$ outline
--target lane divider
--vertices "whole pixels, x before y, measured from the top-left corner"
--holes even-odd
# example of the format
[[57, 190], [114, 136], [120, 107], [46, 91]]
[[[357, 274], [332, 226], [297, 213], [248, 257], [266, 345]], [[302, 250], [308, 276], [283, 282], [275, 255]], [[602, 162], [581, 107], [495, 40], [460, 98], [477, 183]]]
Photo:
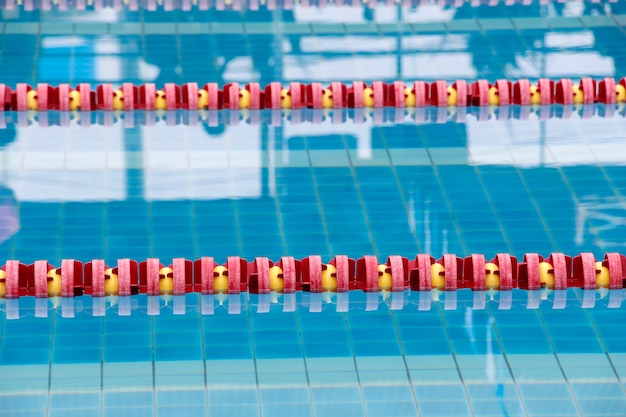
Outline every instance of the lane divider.
[[209, 83], [202, 86], [192, 82], [181, 85], [166, 83], [160, 90], [153, 82], [138, 86], [130, 83], [115, 87], [111, 84], [101, 84], [93, 88], [87, 83], [81, 83], [73, 87], [68, 84], [52, 85], [41, 83], [33, 87], [22, 82], [13, 88], [0, 83], [0, 105], [4, 111], [40, 111], [57, 110], [62, 112], [77, 111], [121, 111], [144, 110], [148, 111], [197, 110], [220, 110], [300, 109], [389, 108], [457, 107], [538, 106], [553, 104], [580, 105], [597, 103], [612, 104], [626, 103], [626, 78], [619, 79], [605, 78], [598, 80], [583, 78], [576, 82], [568, 78], [556, 81], [543, 78], [532, 84], [527, 78], [515, 81], [499, 80], [492, 83], [484, 79], [469, 83], [463, 80], [457, 80], [451, 83], [441, 80], [429, 83], [423, 81], [386, 83], [378, 81], [368, 84], [360, 80], [349, 84], [333, 82], [326, 86], [318, 82], [307, 84], [292, 82], [286, 85], [275, 81], [263, 87], [257, 83], [250, 83], [244, 86], [237, 83], [228, 83], [221, 88], [217, 83]]
[[0, 270], [0, 298], [13, 299], [25, 296], [41, 298], [60, 297], [67, 298], [87, 294], [95, 297], [118, 296], [123, 297], [141, 293], [152, 296], [194, 293], [209, 294], [238, 294], [246, 291], [256, 294], [308, 292], [312, 293], [361, 291], [370, 292], [438, 291], [448, 292], [466, 288], [476, 291], [509, 291], [515, 288], [530, 290], [564, 290], [568, 288], [619, 290], [626, 287], [626, 256], [618, 253], [607, 253], [602, 260], [596, 260], [592, 253], [582, 253], [574, 257], [555, 252], [545, 258], [535, 253], [527, 253], [522, 260], [508, 254], [498, 254], [490, 259], [479, 253], [464, 258], [448, 253], [437, 260], [426, 254], [419, 254], [413, 259], [391, 255], [384, 264], [374, 256], [365, 256], [357, 260], [344, 256], [337, 256], [325, 263], [320, 256], [311, 256], [301, 259], [285, 256], [275, 262], [263, 256], [250, 261], [234, 255], [221, 264], [211, 257], [203, 257], [194, 261], [176, 257], [168, 266], [155, 257], [139, 262], [129, 259], [119, 259], [116, 265], [106, 265], [103, 260], [93, 260], [84, 264], [78, 260], [66, 259], [57, 267], [42, 259], [28, 266], [16, 260], [7, 260]]
[[[116, 10], [128, 10], [132, 11], [145, 9], [150, 11], [160, 9], [167, 11], [176, 10], [188, 11], [193, 9], [204, 10], [214, 9], [221, 10], [240, 10], [244, 9], [257, 10], [262, 7], [271, 10], [290, 10], [297, 6], [324, 8], [328, 6], [374, 7], [382, 5], [393, 6], [401, 5], [405, 7], [414, 7], [422, 5], [432, 5], [434, 0], [1, 0], [0, 9], [12, 10], [22, 8], [27, 11], [40, 9], [45, 10], [55, 9], [60, 10], [74, 9], [79, 10], [100, 10], [110, 8]], [[486, 6], [494, 7], [501, 4], [506, 6], [521, 5], [529, 6], [533, 4], [533, 0], [437, 0], [435, 4], [441, 7], [451, 7], [458, 8], [468, 4], [473, 7]], [[543, 0], [542, 3], [564, 3], [568, 0]], [[617, 3], [619, 0], [608, 0], [608, 3]], [[583, 0], [592, 3], [597, 3], [597, 0]]]

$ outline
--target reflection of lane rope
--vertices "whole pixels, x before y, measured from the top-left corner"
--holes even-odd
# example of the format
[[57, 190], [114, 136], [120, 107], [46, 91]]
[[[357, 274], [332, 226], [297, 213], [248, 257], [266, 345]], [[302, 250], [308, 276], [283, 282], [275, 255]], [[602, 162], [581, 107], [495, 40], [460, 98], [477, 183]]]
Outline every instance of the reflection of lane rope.
[[182, 295], [193, 292], [205, 294], [236, 294], [247, 291], [258, 294], [306, 292], [313, 293], [343, 293], [353, 290], [362, 290], [368, 293], [399, 293], [410, 290], [421, 292], [433, 291], [433, 298], [438, 299], [440, 290], [444, 294], [465, 288], [480, 292], [488, 291], [492, 299], [495, 292], [509, 292], [514, 288], [553, 291], [575, 287], [590, 290], [622, 290], [626, 281], [626, 256], [618, 253], [607, 253], [603, 261], [597, 261], [592, 253], [583, 253], [573, 258], [561, 253], [553, 253], [545, 259], [537, 254], [526, 254], [522, 262], [507, 254], [498, 254], [489, 263], [482, 254], [474, 254], [463, 259], [449, 253], [438, 260], [421, 253], [411, 260], [398, 256], [391, 256], [382, 265], [375, 256], [365, 256], [357, 260], [340, 255], [324, 264], [320, 256], [310, 256], [301, 260], [290, 257], [283, 257], [275, 263], [267, 258], [261, 257], [249, 262], [239, 257], [230, 257], [221, 266], [211, 257], [204, 257], [194, 262], [178, 257], [168, 266], [161, 264], [159, 259], [151, 258], [140, 263], [129, 259], [119, 259], [117, 266], [109, 267], [100, 259], [83, 264], [75, 260], [63, 260], [59, 269], [45, 261], [37, 261], [29, 266], [13, 260], [7, 261], [0, 271], [0, 298], [13, 298], [28, 295], [44, 298], [57, 296], [72, 297], [86, 293], [97, 297], [110, 296], [127, 296], [139, 293], [151, 295]]
[[[101, 10], [105, 9], [124, 10], [161, 10], [170, 11], [177, 10], [188, 11], [193, 9], [202, 10], [214, 9], [219, 10], [256, 10], [260, 9], [275, 10], [290, 10], [297, 6], [323, 8], [330, 6], [364, 8], [372, 8], [385, 5], [391, 6], [416, 7], [422, 5], [433, 5], [433, 0], [0, 0], [0, 9], [12, 10], [17, 9], [22, 9], [26, 11], [39, 9], [48, 10], [54, 9], [63, 11], [68, 9], [83, 10]], [[503, 5], [510, 6], [517, 5], [530, 6], [534, 5], [535, 1], [519, 0], [508, 0], [504, 1], [492, 0], [437, 0], [435, 4], [441, 7], [459, 8], [468, 5], [473, 7], [486, 6], [496, 7]], [[541, 4], [554, 3], [565, 3], [565, 0], [545, 0]], [[607, 0], [603, 3], [617, 3], [619, 0]], [[597, 5], [598, 0], [583, 0]]]
[[367, 84], [361, 81], [355, 81], [350, 84], [333, 82], [326, 86], [318, 82], [307, 84], [292, 82], [284, 86], [278, 82], [272, 82], [263, 87], [257, 83], [250, 83], [244, 86], [237, 83], [230, 83], [220, 87], [216, 82], [201, 86], [192, 82], [181, 85], [166, 83], [161, 90], [151, 83], [138, 86], [126, 82], [117, 88], [110, 84], [101, 84], [93, 88], [86, 82], [73, 87], [65, 83], [57, 86], [41, 83], [34, 87], [24, 83], [17, 84], [14, 89], [0, 83], [0, 105], [6, 111], [37, 111], [58, 110], [64, 112], [79, 111], [88, 112], [96, 110], [115, 111], [145, 110], [150, 111], [170, 111], [179, 109], [198, 110], [210, 110], [227, 109], [235, 110], [286, 109], [341, 109], [345, 108], [364, 109], [378, 108], [415, 109], [433, 106], [463, 109], [470, 107], [545, 106], [556, 104], [567, 106], [577, 106], [598, 103], [610, 104], [608, 112], [615, 112], [615, 104], [622, 105], [626, 102], [626, 77], [618, 81], [610, 77], [599, 80], [584, 77], [577, 83], [570, 79], [554, 80], [543, 78], [532, 84], [529, 80], [497, 80], [492, 83], [484, 79], [469, 83], [463, 80], [457, 80], [450, 84], [443, 80], [428, 83], [423, 81], [385, 83], [378, 81]]
[[160, 111], [74, 111], [70, 112], [48, 111], [0, 112], [0, 129], [16, 126], [23, 127], [31, 125], [39, 127], [104, 126], [108, 127], [120, 125], [126, 128], [159, 124], [166, 126], [190, 126], [205, 125], [209, 127], [248, 125], [262, 125], [279, 126], [285, 124], [298, 124], [302, 123], [321, 124], [326, 122], [361, 124], [367, 122], [378, 124], [387, 123], [441, 124], [451, 122], [455, 123], [520, 120], [580, 119], [626, 117], [626, 104], [622, 103], [617, 106], [600, 104], [553, 106], [526, 106], [472, 107], [463, 108], [451, 107], [393, 108], [322, 109], [243, 110], [182, 110]]

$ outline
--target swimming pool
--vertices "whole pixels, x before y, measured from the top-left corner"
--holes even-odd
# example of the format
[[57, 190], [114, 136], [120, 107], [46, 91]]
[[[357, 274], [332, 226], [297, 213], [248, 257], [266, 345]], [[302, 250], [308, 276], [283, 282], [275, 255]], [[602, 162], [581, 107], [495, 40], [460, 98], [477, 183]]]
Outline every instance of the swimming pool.
[[[301, 110], [126, 112], [0, 112], [1, 157], [0, 246], [1, 258], [30, 264], [43, 259], [58, 267], [65, 258], [79, 261], [159, 258], [165, 265], [175, 258], [199, 259], [210, 255], [220, 263], [235, 255], [246, 259], [321, 256], [325, 263], [337, 255], [415, 258], [417, 253], [435, 256], [509, 253], [522, 260], [525, 253], [591, 253], [600, 261], [609, 252], [624, 252], [626, 174], [624, 105], [597, 104], [463, 108]], [[15, 416], [366, 416], [623, 416], [626, 409], [626, 346], [623, 290], [570, 290], [432, 291], [266, 294], [100, 297], [0, 299], [0, 415]], [[321, 82], [447, 80], [570, 78], [618, 79], [626, 74], [623, 49], [623, 3], [557, 2], [522, 4], [378, 4], [346, 6], [269, 3], [254, 11], [254, 2], [194, 3], [115, 3], [63, 3], [4, 3], [0, 55], [0, 84], [61, 84], [182, 83]]]

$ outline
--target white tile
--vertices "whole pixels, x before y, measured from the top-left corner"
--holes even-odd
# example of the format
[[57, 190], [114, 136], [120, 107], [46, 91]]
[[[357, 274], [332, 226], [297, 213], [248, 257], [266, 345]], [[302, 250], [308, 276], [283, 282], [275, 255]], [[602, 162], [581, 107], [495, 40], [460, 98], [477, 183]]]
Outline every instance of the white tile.
[[126, 376], [145, 376], [147, 375], [151, 377], [153, 373], [153, 366], [152, 362], [140, 362], [118, 363], [107, 363], [106, 361], [103, 365], [103, 374], [105, 377]]
[[206, 373], [209, 374], [219, 375], [232, 373], [236, 374], [255, 373], [255, 364], [253, 360], [245, 360], [206, 360]]
[[359, 372], [363, 371], [374, 370], [401, 370], [406, 371], [406, 366], [403, 357], [399, 356], [391, 356], [389, 357], [356, 357], [357, 368]]
[[4, 366], [0, 366], [0, 381], [6, 380], [10, 381], [18, 379], [29, 379], [46, 378], [47, 380], [50, 370], [50, 365], [6, 365]]
[[567, 377], [570, 382], [617, 382], [618, 380], [614, 369], [610, 367], [596, 367], [592, 368], [582, 367], [572, 367], [563, 369]]
[[354, 360], [351, 356], [346, 358], [306, 358], [307, 367], [309, 374], [323, 372], [355, 371], [355, 365]]
[[558, 358], [560, 362], [562, 367], [566, 368], [575, 367], [610, 367], [611, 365], [608, 358], [606, 354], [558, 354]]
[[311, 387], [340, 386], [359, 386], [359, 380], [356, 372], [342, 371], [338, 372], [325, 372], [309, 373], [309, 383]]
[[409, 369], [419, 369], [423, 370], [432, 369], [452, 369], [456, 371], [457, 366], [452, 355], [430, 355], [428, 356], [406, 356], [405, 358]]
[[511, 368], [532, 367], [537, 368], [541, 367], [546, 368], [558, 368], [559, 366], [555, 356], [552, 354], [508, 354], [507, 357], [508, 361], [510, 364]]
[[258, 374], [258, 382], [260, 386], [283, 386], [292, 388], [299, 387], [308, 387], [307, 375], [302, 373], [296, 373], [277, 372], [271, 373]]
[[53, 364], [51, 367], [51, 376], [53, 379], [58, 378], [72, 378], [95, 377], [99, 377], [101, 374], [101, 364], [97, 363], [95, 364]]

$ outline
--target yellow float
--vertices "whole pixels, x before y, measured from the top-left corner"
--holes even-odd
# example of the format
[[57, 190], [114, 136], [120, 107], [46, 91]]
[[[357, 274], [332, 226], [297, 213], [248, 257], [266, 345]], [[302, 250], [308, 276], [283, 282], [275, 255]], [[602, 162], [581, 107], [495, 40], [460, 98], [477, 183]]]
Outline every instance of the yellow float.
[[405, 108], [406, 107], [415, 107], [416, 105], [416, 96], [412, 88], [408, 87], [407, 86], [404, 90], [405, 101], [404, 99]]
[[0, 298], [5, 298], [6, 296], [6, 274], [5, 270], [1, 270], [0, 268]]
[[336, 292], [337, 286], [336, 267], [331, 264], [326, 264], [322, 270], [322, 287], [323, 291], [328, 292]]
[[69, 94], [69, 110], [72, 111], [79, 110], [81, 106], [81, 97], [80, 92], [76, 90], [72, 90]]
[[223, 266], [218, 266], [214, 268], [214, 293], [228, 293], [229, 288], [228, 273], [228, 269]]
[[582, 89], [578, 86], [574, 86], [573, 88], [572, 86], [573, 102], [575, 104], [583, 104], [584, 102], [584, 93]]
[[31, 90], [29, 91], [28, 91], [26, 96], [27, 104], [27, 109], [30, 110], [38, 110], [38, 95], [37, 90]]
[[375, 103], [374, 96], [374, 92], [372, 88], [368, 87], [363, 90], [363, 106], [371, 108], [374, 107]]
[[393, 286], [393, 281], [391, 273], [391, 269], [388, 265], [384, 264], [380, 264], [378, 267], [378, 287], [380, 291], [390, 291]]
[[333, 94], [331, 88], [326, 88], [328, 89], [324, 89], [322, 97], [322, 107], [326, 109], [334, 108], [333, 107]]
[[207, 109], [209, 105], [209, 99], [208, 92], [204, 89], [199, 89], [198, 92], [198, 109], [200, 110]]
[[123, 110], [124, 110], [125, 106], [124, 105], [124, 94], [121, 90], [117, 90], [114, 92], [113, 103], [113, 109], [118, 111]]
[[165, 93], [163, 90], [158, 90], [156, 93], [156, 97], [155, 99], [154, 106], [156, 110], [166, 110], [167, 106], [167, 103]]
[[500, 100], [498, 88], [494, 86], [493, 86], [489, 88], [488, 95], [488, 101], [489, 105], [494, 106], [499, 106], [500, 104]]
[[117, 296], [119, 293], [119, 279], [118, 275], [114, 273], [112, 268], [109, 268], [104, 271], [105, 278], [104, 285], [105, 296], [112, 296], [110, 295]]
[[159, 270], [159, 291], [161, 295], [171, 295], [173, 292], [173, 270], [168, 267], [164, 267]]
[[250, 92], [247, 89], [243, 88], [245, 89], [240, 89], [239, 96], [239, 109], [246, 109], [250, 108], [251, 100], [250, 96]]
[[445, 269], [443, 265], [439, 263], [435, 263], [431, 265], [431, 285], [433, 289], [437, 289], [442, 291], [445, 290]]
[[269, 269], [269, 280], [270, 290], [274, 292], [282, 293], [284, 290], [284, 279], [282, 267], [274, 266]]
[[59, 269], [51, 269], [47, 274], [47, 288], [49, 297], [55, 297], [61, 295], [62, 291], [62, 278]]
[[596, 288], [609, 288], [610, 284], [610, 273], [608, 268], [604, 266], [602, 262], [595, 262], [596, 278]]
[[485, 284], [487, 290], [499, 290], [500, 286], [500, 282], [499, 267], [494, 263], [486, 263], [485, 265], [486, 279]]
[[538, 86], [531, 86], [530, 89], [530, 104], [534, 105], [538, 105], [541, 104], [541, 94]]
[[458, 103], [458, 93], [456, 89], [452, 87], [448, 87], [447, 90], [447, 105], [450, 106], [456, 106]]

